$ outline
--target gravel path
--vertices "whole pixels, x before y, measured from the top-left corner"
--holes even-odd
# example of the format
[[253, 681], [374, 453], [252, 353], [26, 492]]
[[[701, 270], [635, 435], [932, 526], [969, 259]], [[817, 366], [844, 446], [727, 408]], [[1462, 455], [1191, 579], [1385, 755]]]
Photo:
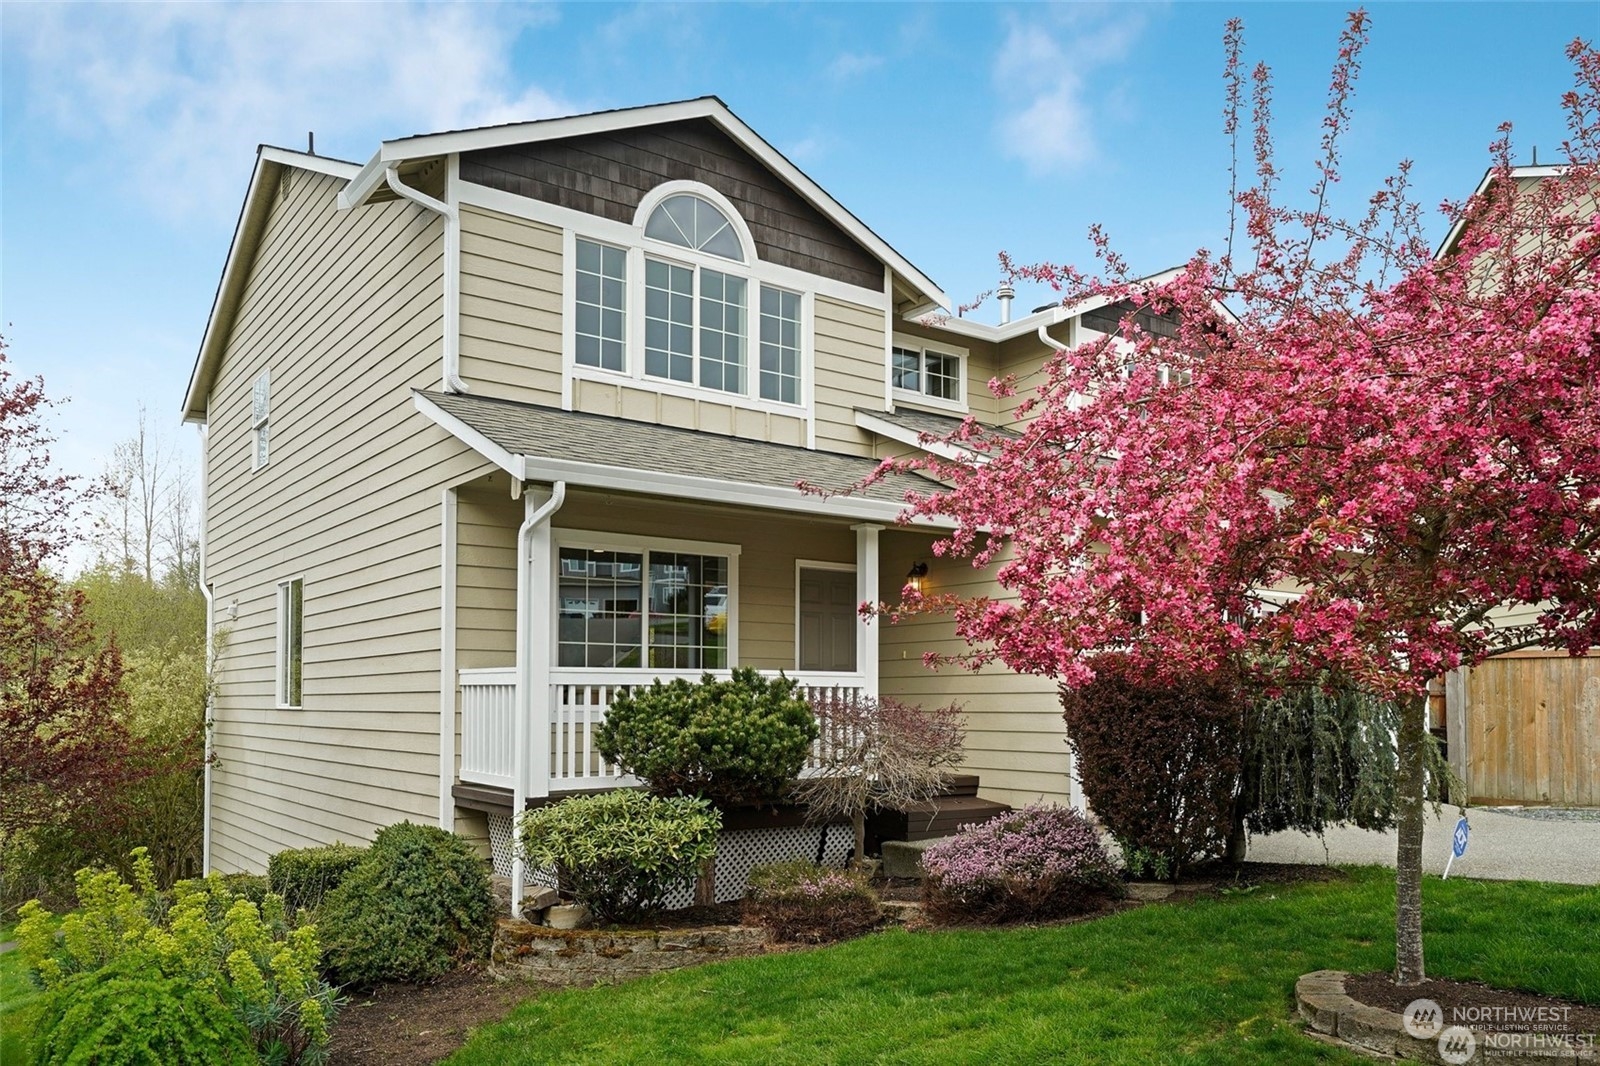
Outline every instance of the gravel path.
[[[1532, 880], [1581, 884], [1600, 884], [1600, 811], [1539, 808], [1472, 808], [1468, 812], [1471, 835], [1467, 853], [1451, 867], [1451, 876], [1504, 880]], [[1247, 857], [1263, 862], [1395, 865], [1396, 839], [1393, 832], [1379, 833], [1350, 828], [1329, 829], [1325, 842], [1307, 834], [1287, 832], [1253, 838]], [[1424, 869], [1434, 875], [1442, 872], [1450, 852], [1451, 836], [1459, 811], [1447, 806], [1439, 818], [1429, 817], [1424, 838]]]

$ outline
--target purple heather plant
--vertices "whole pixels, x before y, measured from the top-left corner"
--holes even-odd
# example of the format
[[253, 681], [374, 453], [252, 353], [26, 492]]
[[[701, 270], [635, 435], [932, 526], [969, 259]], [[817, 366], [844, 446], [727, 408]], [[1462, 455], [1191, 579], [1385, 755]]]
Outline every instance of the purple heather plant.
[[927, 848], [922, 857], [930, 916], [952, 920], [981, 917], [996, 920], [1052, 917], [1086, 910], [1092, 902], [1113, 892], [1118, 874], [1095, 829], [1075, 809], [1037, 804], [967, 827]]

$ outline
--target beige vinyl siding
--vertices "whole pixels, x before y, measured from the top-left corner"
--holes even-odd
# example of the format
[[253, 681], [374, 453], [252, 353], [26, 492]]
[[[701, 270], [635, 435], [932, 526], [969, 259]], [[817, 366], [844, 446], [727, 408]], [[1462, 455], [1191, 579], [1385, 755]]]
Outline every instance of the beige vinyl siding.
[[[1039, 801], [1072, 803], [1070, 778], [1071, 762], [1053, 680], [1017, 674], [998, 664], [973, 672], [954, 665], [930, 671], [922, 662], [923, 653], [958, 654], [967, 650], [948, 616], [918, 614], [895, 624], [884, 623], [880, 639], [880, 691], [885, 695], [930, 707], [955, 701], [964, 707], [968, 730], [964, 772], [979, 775], [981, 796], [1017, 805]], [[881, 536], [880, 597], [889, 604], [897, 603], [905, 576], [917, 560], [930, 566], [925, 587], [932, 592], [951, 592], [965, 596], [1001, 594], [989, 571], [977, 571], [964, 561], [935, 557], [929, 549], [931, 537], [890, 529]]]
[[[1019, 403], [1034, 397], [1038, 388], [1045, 383], [1044, 366], [1053, 353], [1034, 333], [1009, 340], [1000, 345], [997, 354], [997, 372], [999, 376], [1012, 378], [1014, 391], [1012, 396], [997, 400], [996, 417], [997, 424], [1009, 428], [1019, 428], [1022, 420], [1017, 417], [1016, 408]], [[1068, 343], [1069, 330], [1067, 323], [1050, 327], [1050, 335], [1062, 343]]]
[[854, 412], [856, 406], [880, 409], [883, 405], [886, 369], [884, 312], [818, 295], [814, 302], [815, 389], [816, 447], [822, 450], [867, 456], [872, 454], [871, 436], [856, 426]]
[[[409, 390], [439, 387], [442, 290], [442, 223], [410, 203], [390, 203], [337, 212], [338, 180], [295, 170], [287, 197], [272, 207], [209, 400], [207, 561], [220, 630], [213, 810], [214, 863], [220, 870], [259, 870], [276, 850], [337, 840], [364, 841], [378, 828], [404, 818], [432, 822], [438, 815], [440, 489], [485, 467], [484, 461], [414, 412]], [[274, 707], [277, 583], [292, 576], [304, 578], [303, 710]], [[252, 473], [251, 389], [262, 370], [270, 370], [270, 460]]]
[[545, 224], [463, 204], [461, 211], [460, 373], [470, 389], [477, 382], [485, 394], [558, 408], [562, 401], [562, 341], [563, 231]]
[[724, 403], [711, 398], [690, 397], [664, 393], [648, 387], [636, 387], [619, 382], [573, 379], [573, 409], [590, 413], [692, 429], [724, 435], [803, 447], [806, 440], [806, 422], [801, 415], [791, 416]]

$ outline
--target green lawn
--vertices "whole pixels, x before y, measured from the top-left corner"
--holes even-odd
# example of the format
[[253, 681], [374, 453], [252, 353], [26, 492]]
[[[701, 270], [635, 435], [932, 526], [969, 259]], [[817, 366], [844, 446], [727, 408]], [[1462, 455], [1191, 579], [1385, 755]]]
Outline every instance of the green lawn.
[[[8, 1066], [29, 1061], [28, 1039], [31, 1034], [31, 1008], [37, 999], [37, 991], [23, 963], [19, 952], [13, 951], [0, 956], [0, 1064]], [[14, 926], [0, 926], [0, 943], [14, 940]]]
[[[1310, 1041], [1293, 1022], [1292, 988], [1297, 975], [1315, 969], [1375, 970], [1392, 966], [1393, 871], [1363, 868], [1347, 881], [1260, 890], [1187, 904], [1148, 906], [1092, 922], [1048, 928], [928, 933], [888, 932], [823, 950], [740, 960], [611, 987], [552, 994], [522, 1005], [506, 1022], [485, 1029], [448, 1062], [460, 1066], [491, 1064], [752, 1063], [1100, 1064], [1363, 1063], [1365, 1059]], [[1429, 880], [1425, 887], [1429, 971], [1600, 1003], [1600, 954], [1591, 949], [1600, 921], [1600, 890], [1556, 885]]]

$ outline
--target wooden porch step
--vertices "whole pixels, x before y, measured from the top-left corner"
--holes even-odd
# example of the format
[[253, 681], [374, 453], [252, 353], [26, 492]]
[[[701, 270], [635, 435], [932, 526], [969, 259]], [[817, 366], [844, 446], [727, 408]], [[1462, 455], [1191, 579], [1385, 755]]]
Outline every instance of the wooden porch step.
[[977, 823], [1008, 812], [1012, 809], [1009, 805], [972, 796], [942, 797], [918, 804], [910, 804], [899, 812], [906, 820], [906, 835], [902, 838], [909, 841], [929, 839], [950, 835], [964, 826]]

